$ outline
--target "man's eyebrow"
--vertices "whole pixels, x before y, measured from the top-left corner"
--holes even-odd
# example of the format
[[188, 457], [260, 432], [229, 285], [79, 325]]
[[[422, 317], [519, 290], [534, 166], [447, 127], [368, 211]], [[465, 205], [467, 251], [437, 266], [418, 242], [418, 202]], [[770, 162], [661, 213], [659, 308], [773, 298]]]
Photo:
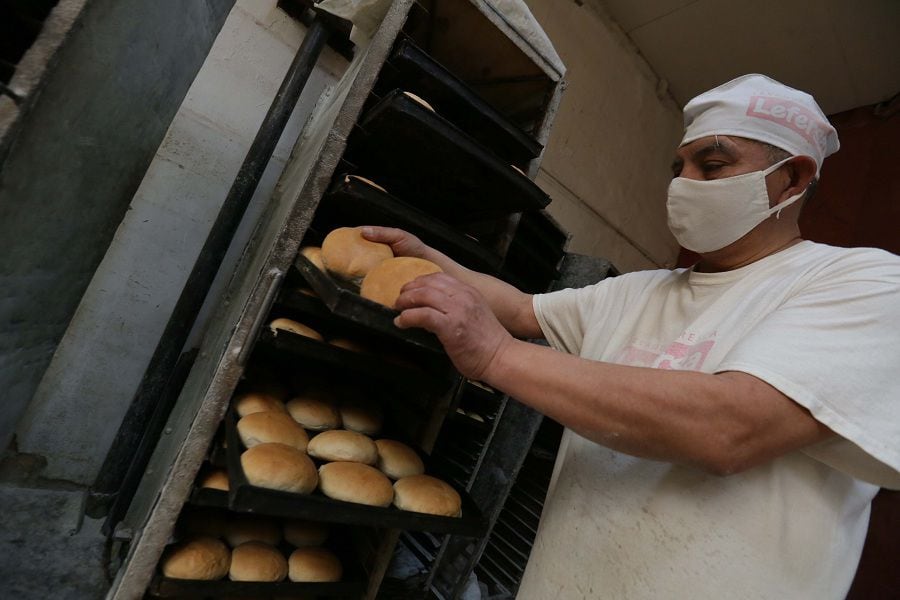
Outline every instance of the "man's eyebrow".
[[701, 159], [716, 153], [721, 153], [732, 159], [736, 159], [737, 156], [733, 148], [730, 147], [730, 144], [717, 141], [717, 142], [709, 144], [698, 149], [691, 153], [691, 158], [695, 160]]

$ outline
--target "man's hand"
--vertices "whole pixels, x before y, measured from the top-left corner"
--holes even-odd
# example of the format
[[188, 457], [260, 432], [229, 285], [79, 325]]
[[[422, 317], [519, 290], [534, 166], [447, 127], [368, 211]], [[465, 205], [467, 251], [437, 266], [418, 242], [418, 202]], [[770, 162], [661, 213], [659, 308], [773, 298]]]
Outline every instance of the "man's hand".
[[473, 287], [442, 272], [420, 277], [404, 286], [395, 306], [403, 312], [394, 320], [399, 328], [421, 327], [435, 334], [459, 372], [470, 379], [482, 380], [500, 354], [514, 340], [496, 318], [482, 295]]
[[362, 226], [362, 236], [369, 241], [383, 243], [390, 246], [395, 256], [405, 256], [421, 258], [427, 258], [428, 251], [431, 249], [415, 236], [403, 230], [395, 228], [375, 226]]

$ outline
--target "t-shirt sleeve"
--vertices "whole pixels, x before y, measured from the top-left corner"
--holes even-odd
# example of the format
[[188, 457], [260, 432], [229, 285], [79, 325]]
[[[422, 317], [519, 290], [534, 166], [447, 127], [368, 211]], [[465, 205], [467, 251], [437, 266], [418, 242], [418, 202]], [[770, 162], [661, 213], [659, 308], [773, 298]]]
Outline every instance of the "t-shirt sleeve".
[[840, 438], [806, 448], [806, 454], [854, 477], [885, 487], [900, 488], [900, 308], [900, 262], [893, 257], [889, 260], [852, 261], [822, 273], [766, 318], [732, 349], [720, 364], [717, 371], [742, 371], [762, 379], [810, 411], [814, 417], [837, 433]]
[[597, 294], [602, 292], [601, 284], [575, 289], [566, 289], [545, 294], [534, 294], [533, 299], [534, 312], [545, 338], [552, 348], [572, 354], [579, 355], [587, 327], [592, 315]]

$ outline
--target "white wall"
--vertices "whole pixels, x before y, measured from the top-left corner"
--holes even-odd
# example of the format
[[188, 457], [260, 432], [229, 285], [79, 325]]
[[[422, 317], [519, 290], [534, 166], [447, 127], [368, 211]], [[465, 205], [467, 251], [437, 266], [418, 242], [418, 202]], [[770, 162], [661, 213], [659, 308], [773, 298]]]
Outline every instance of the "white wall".
[[658, 79], [616, 24], [589, 0], [580, 5], [573, 0], [525, 0], [567, 66], [567, 85], [537, 180], [553, 201], [548, 211], [573, 235], [569, 251], [605, 257], [622, 271], [674, 266], [678, 248], [666, 225], [665, 202], [673, 153], [681, 136], [681, 112], [666, 91], [658, 92]]
[[[17, 431], [18, 451], [43, 455], [49, 463], [42, 476], [85, 484], [93, 482], [224, 198], [304, 34], [304, 28], [275, 7], [276, 0], [238, 0], [171, 125], [77, 311]], [[325, 87], [336, 81], [346, 62], [326, 48], [281, 139], [223, 266], [223, 273], [229, 273], [272, 191], [309, 112]], [[224, 280], [217, 280], [214, 291], [221, 291]], [[75, 429], [66, 426], [74, 421], [85, 425]], [[88, 421], [82, 417], [86, 412], [94, 417]]]

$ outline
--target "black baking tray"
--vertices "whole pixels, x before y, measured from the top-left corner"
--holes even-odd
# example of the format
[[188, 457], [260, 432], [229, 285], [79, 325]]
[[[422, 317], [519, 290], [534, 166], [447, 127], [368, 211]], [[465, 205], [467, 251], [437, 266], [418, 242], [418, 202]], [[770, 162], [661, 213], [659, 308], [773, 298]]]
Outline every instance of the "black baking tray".
[[376, 89], [382, 93], [395, 88], [405, 89], [425, 99], [445, 118], [509, 162], [520, 164], [539, 156], [543, 148], [536, 140], [510, 121], [483, 99], [467, 85], [409, 40], [402, 40], [395, 48], [381, 72]]
[[172, 579], [158, 575], [152, 580], [147, 592], [149, 598], [279, 598], [313, 599], [326, 598], [361, 598], [366, 588], [364, 581], [347, 581], [328, 583], [298, 583], [287, 581], [275, 583], [253, 582], [236, 582], [228, 580], [206, 581]]
[[392, 322], [399, 312], [362, 297], [356, 290], [336, 280], [325, 273], [299, 252], [294, 262], [294, 266], [333, 314], [370, 328], [380, 333], [430, 351], [443, 354], [443, 348], [435, 335], [423, 329], [400, 329]]
[[389, 93], [366, 113], [358, 123], [345, 155], [346, 160], [359, 168], [359, 174], [377, 182], [399, 198], [450, 223], [461, 223], [500, 218], [519, 212], [544, 208], [550, 203], [550, 197], [526, 176], [442, 117], [417, 103], [398, 89]]
[[315, 223], [320, 229], [327, 231], [339, 226], [377, 225], [401, 228], [419, 237], [428, 245], [446, 254], [466, 267], [483, 272], [496, 273], [501, 263], [501, 257], [480, 243], [428, 214], [406, 203], [391, 195], [345, 174], [333, 185], [316, 212]]
[[192, 491], [188, 502], [193, 505], [198, 506], [217, 508], [228, 508], [228, 492], [219, 489], [195, 487]]
[[[445, 517], [400, 510], [395, 507], [377, 507], [331, 499], [318, 492], [304, 495], [251, 486], [245, 477], [241, 464], [240, 457], [243, 447], [238, 436], [233, 412], [229, 411], [226, 417], [230, 482], [229, 503], [230, 510], [287, 518], [291, 518], [393, 529], [416, 530], [476, 537], [484, 535], [486, 528], [481, 512], [466, 491], [452, 483], [462, 499], [462, 515], [458, 517]], [[422, 455], [427, 467], [427, 456]]]

